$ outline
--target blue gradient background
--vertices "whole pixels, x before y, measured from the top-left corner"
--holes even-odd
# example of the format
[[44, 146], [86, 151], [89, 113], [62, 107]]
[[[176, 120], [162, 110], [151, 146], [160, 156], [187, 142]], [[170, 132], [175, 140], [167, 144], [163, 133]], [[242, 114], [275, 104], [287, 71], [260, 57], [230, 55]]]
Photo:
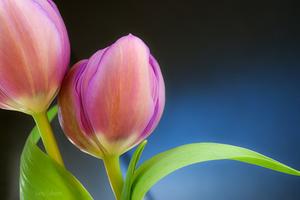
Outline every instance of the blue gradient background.
[[[159, 125], [148, 141], [142, 160], [145, 160], [158, 153], [176, 146], [196, 142], [217, 142], [246, 147], [264, 154], [300, 170], [300, 78], [300, 47], [299, 15], [295, 1], [252, 1], [248, 3], [239, 1], [214, 2], [182, 1], [136, 1], [108, 2], [93, 0], [87, 0], [84, 5], [78, 1], [56, 1], [66, 22], [72, 43], [73, 55], [72, 62], [88, 57], [95, 51], [110, 44], [118, 37], [130, 32], [144, 39], [161, 65], [167, 88], [167, 98], [165, 112]], [[190, 166], [182, 169], [162, 180], [151, 189], [151, 196], [156, 200], [197, 200], [201, 199], [210, 200], [296, 200], [300, 199], [300, 178], [233, 161], [216, 161]], [[67, 166], [83, 183], [96, 199], [112, 200], [113, 196], [101, 161], [82, 153], [69, 143], [63, 135], [56, 120], [54, 125]], [[34, 126], [31, 119], [21, 114], [0, 110], [1, 127], [8, 133], [20, 132], [20, 136], [17, 140], [13, 134], [2, 134], [1, 145], [5, 150], [3, 156], [7, 163], [7, 177], [3, 182], [7, 199], [18, 199], [18, 159], [28, 131]], [[126, 158], [123, 158], [123, 169], [126, 170]]]

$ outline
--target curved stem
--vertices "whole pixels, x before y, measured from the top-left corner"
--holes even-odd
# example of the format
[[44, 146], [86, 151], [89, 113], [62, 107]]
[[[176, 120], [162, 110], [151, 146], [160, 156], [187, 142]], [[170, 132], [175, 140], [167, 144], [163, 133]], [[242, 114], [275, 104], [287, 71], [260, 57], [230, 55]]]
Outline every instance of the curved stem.
[[123, 185], [123, 179], [121, 169], [120, 170], [119, 156], [107, 156], [103, 159], [107, 174], [109, 178], [110, 184], [115, 196], [116, 200], [120, 200], [121, 196], [122, 189]]
[[64, 167], [64, 165], [63, 160], [61, 155], [55, 138], [49, 121], [47, 116], [46, 112], [42, 112], [42, 113], [33, 114], [32, 116], [34, 119], [37, 126], [43, 142], [45, 148], [48, 155], [58, 163], [62, 166]]

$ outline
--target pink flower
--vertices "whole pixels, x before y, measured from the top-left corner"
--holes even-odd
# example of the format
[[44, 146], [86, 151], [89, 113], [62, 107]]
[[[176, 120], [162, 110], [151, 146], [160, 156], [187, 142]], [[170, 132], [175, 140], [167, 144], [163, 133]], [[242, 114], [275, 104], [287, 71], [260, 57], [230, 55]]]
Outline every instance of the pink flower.
[[0, 108], [21, 111], [25, 113], [32, 114], [45, 111], [57, 93], [69, 63], [70, 49], [69, 41], [66, 29], [63, 21], [55, 4], [50, 0], [1, 0], [0, 3]]
[[119, 39], [115, 43], [108, 47], [95, 53], [90, 59], [81, 61], [76, 64], [69, 73], [64, 81], [59, 97], [59, 119], [65, 133], [70, 140], [82, 150], [102, 159], [104, 155], [120, 155], [139, 143], [147, 137], [154, 129], [157, 125], [161, 117], [164, 108], [165, 98], [165, 90], [163, 78], [158, 64], [154, 57], [150, 54], [149, 50], [142, 40], [132, 35], [128, 35]]

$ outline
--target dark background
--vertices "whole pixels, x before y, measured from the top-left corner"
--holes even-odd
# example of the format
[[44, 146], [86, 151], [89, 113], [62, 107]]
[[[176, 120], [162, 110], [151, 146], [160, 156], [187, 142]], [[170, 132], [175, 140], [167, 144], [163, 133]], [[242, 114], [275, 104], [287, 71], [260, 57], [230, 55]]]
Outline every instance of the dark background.
[[[194, 142], [219, 142], [237, 145], [255, 150], [300, 170], [300, 57], [299, 7], [292, 1], [285, 0], [279, 1], [170, 1], [111, 1], [89, 0], [82, 1], [68, 0], [56, 0], [66, 24], [72, 45], [72, 63], [81, 59], [89, 57], [93, 52], [110, 44], [121, 36], [132, 33], [142, 38], [149, 46], [153, 54], [159, 61], [165, 78], [167, 97], [165, 112], [160, 124], [151, 137], [142, 159], [144, 160], [157, 153], [178, 145]], [[231, 161], [218, 161], [187, 167], [167, 177], [154, 186], [151, 193], [155, 200], [197, 200], [201, 199], [210, 200], [295, 200], [300, 199], [300, 178], [282, 174], [257, 167]], [[18, 167], [20, 154], [28, 133], [34, 125], [30, 117], [20, 113], [0, 110], [1, 130], [1, 188], [1, 196], [10, 200], [18, 199]], [[54, 124], [60, 146], [68, 168], [79, 178], [96, 199], [109, 200], [113, 199], [101, 161], [80, 152], [66, 140], [56, 120]]]

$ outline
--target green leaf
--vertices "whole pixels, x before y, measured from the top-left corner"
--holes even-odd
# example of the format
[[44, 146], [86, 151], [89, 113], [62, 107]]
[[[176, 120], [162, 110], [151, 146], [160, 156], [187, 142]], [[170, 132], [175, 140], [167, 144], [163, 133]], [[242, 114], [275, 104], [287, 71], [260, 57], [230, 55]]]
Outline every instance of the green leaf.
[[161, 179], [178, 169], [192, 164], [215, 160], [222, 160], [226, 159], [238, 161], [260, 166], [273, 170], [292, 175], [300, 176], [300, 172], [274, 160], [256, 152], [243, 148], [224, 144], [210, 143], [196, 143], [181, 146], [164, 152], [157, 155], [148, 160], [144, 163], [136, 170], [132, 187], [132, 200], [141, 200], [150, 188]]
[[146, 139], [145, 141], [142, 142], [135, 151], [131, 159], [126, 175], [125, 183], [124, 184], [122, 193], [121, 198], [121, 200], [130, 200], [131, 198], [131, 187], [133, 182], [133, 178], [136, 167], [137, 164], [145, 147], [147, 143]]
[[[36, 126], [32, 131], [27, 140], [25, 145], [21, 156], [20, 173], [20, 199], [23, 200], [78, 200], [90, 200], [94, 199], [91, 196], [76, 178], [69, 172], [54, 161], [37, 146], [37, 142], [39, 141], [40, 137], [39, 133]], [[49, 120], [52, 120], [57, 114], [57, 107], [53, 107], [48, 113]]]

